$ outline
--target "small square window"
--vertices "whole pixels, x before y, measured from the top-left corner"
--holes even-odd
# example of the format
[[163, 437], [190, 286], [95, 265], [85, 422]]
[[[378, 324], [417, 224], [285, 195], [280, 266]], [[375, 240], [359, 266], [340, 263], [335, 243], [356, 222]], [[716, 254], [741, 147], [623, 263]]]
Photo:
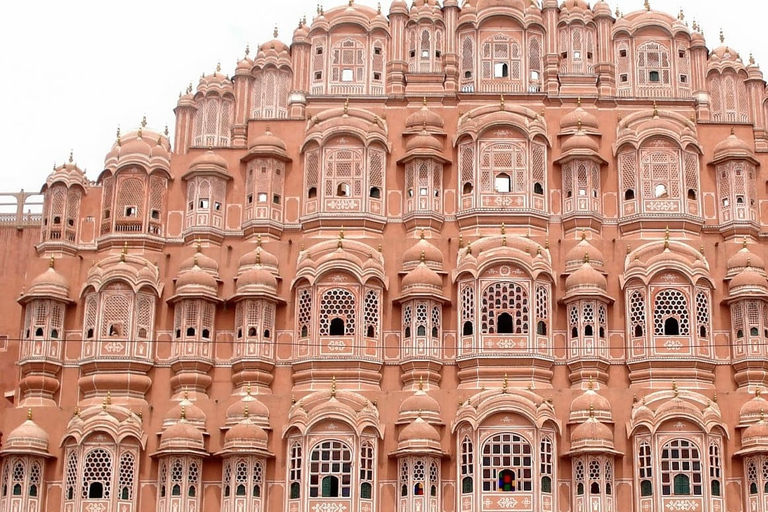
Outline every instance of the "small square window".
[[437, 58], [441, 58], [441, 53], [439, 50], [435, 52], [435, 57]]
[[684, 58], [685, 56], [685, 50], [681, 49], [678, 52], [679, 58]]
[[221, 211], [222, 207], [222, 203], [218, 202], [215, 202], [214, 205], [214, 210], [217, 211]]
[[248, 204], [252, 204], [253, 202], [253, 196], [252, 194], [248, 194], [247, 199]]
[[381, 73], [375, 72], [374, 72], [373, 76], [374, 80], [379, 81], [381, 80]]
[[276, 204], [280, 204], [280, 199], [281, 201], [280, 195], [273, 195], [273, 203]]
[[374, 54], [377, 55], [381, 55], [382, 53], [382, 49], [379, 47], [375, 47], [374, 50]]
[[496, 176], [495, 181], [495, 191], [499, 193], [509, 193], [511, 190], [511, 180], [508, 174], [503, 173]]
[[419, 189], [419, 192], [420, 196], [427, 196], [428, 194], [428, 189], [425, 187], [423, 187]]
[[342, 70], [341, 77], [341, 81], [344, 82], [352, 82], [354, 79], [354, 74], [352, 69], [347, 68]]
[[416, 52], [415, 50], [411, 50], [409, 54], [411, 58], [415, 58]]
[[623, 84], [624, 83], [628, 82], [628, 75], [626, 74], [621, 74], [620, 76], [620, 80]]
[[257, 197], [257, 201], [260, 203], [264, 203], [267, 202], [267, 194], [265, 193], [258, 193]]
[[581, 59], [581, 52], [577, 50], [573, 53], [574, 60], [575, 59]]
[[133, 217], [137, 216], [137, 208], [134, 206], [129, 206], [125, 207], [125, 216], [128, 217]]
[[494, 78], [504, 78], [508, 77], [509, 69], [507, 63], [494, 63]]
[[207, 209], [209, 206], [209, 200], [206, 198], [201, 198], [199, 201], [199, 208], [203, 209]]
[[654, 83], [658, 83], [660, 80], [660, 75], [658, 71], [650, 71], [649, 74], [649, 81]]
[[683, 74], [681, 74], [680, 77], [680, 83], [686, 83], [688, 82], [688, 78], [687, 75]]
[[322, 72], [319, 71], [314, 73], [316, 74], [315, 75], [314, 74], [315, 80], [321, 80], [322, 78]]
[[261, 173], [264, 174], [268, 171], [267, 170], [266, 166], [262, 166], [261, 169]]
[[151, 218], [154, 220], [159, 220], [160, 218], [160, 214], [159, 210], [152, 210], [151, 213]]
[[422, 50], [421, 55], [422, 59], [428, 59], [429, 57], [429, 51], [427, 50]]
[[192, 201], [191, 200], [188, 204], [188, 208], [191, 212], [194, 208], [194, 202]]
[[622, 49], [619, 51], [620, 57], [627, 57], [627, 51], [626, 49]]
[[323, 48], [321, 47], [317, 47], [316, 50], [316, 54], [318, 55], [322, 55], [323, 53]]
[[533, 70], [530, 74], [532, 80], [536, 81], [539, 80], [540, 75], [538, 71]]

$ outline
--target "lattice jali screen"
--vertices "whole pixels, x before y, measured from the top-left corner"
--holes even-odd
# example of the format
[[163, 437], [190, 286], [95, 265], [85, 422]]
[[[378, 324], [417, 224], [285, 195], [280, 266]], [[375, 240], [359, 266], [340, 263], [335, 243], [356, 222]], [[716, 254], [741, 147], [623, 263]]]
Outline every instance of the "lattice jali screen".
[[89, 492], [93, 483], [100, 484], [103, 490], [102, 497], [105, 499], [109, 499], [111, 495], [113, 464], [113, 456], [111, 452], [105, 449], [97, 448], [90, 451], [85, 455], [83, 468], [81, 498], [86, 501], [89, 497]]
[[530, 312], [529, 307], [528, 292], [522, 283], [507, 281], [491, 283], [483, 290], [482, 302], [480, 312], [481, 332], [485, 334], [497, 334], [499, 326], [499, 318], [503, 313], [512, 317], [511, 333], [522, 335], [529, 333]]
[[379, 336], [380, 314], [380, 310], [379, 291], [371, 289], [366, 292], [364, 300], [364, 310], [365, 336], [377, 338]]
[[108, 177], [103, 180], [102, 190], [102, 220], [101, 233], [102, 235], [111, 231], [113, 211], [114, 179], [113, 177]]
[[[533, 487], [533, 456], [531, 446], [526, 439], [515, 433], [501, 433], [493, 436], [483, 445], [482, 472], [482, 489], [486, 492], [517, 491], [531, 491]], [[511, 472], [511, 480], [504, 479], [502, 473], [507, 471]]]
[[654, 298], [654, 309], [653, 313], [654, 323], [654, 335], [659, 336], [668, 335], [665, 331], [665, 323], [667, 319], [672, 318], [676, 319], [679, 324], [679, 336], [685, 336], [690, 335], [688, 302], [685, 295], [678, 290], [670, 289], [665, 289], [658, 292]]
[[135, 474], [136, 470], [136, 456], [129, 452], [121, 455], [120, 459], [118, 483], [118, 499], [123, 500], [132, 500], [133, 498]]
[[133, 298], [130, 292], [125, 293], [117, 292], [103, 292], [101, 300], [101, 318], [100, 335], [101, 339], [118, 339], [127, 340], [131, 335], [130, 327], [133, 316]]
[[116, 215], [118, 219], [132, 219], [141, 222], [144, 217], [145, 187], [146, 187], [145, 178], [133, 177], [118, 180], [117, 198], [115, 203]]
[[645, 332], [646, 326], [645, 300], [642, 292], [638, 290], [630, 291], [629, 311], [630, 326], [632, 330], [631, 336], [638, 337], [643, 336]]
[[297, 314], [299, 337], [304, 338], [311, 336], [312, 295], [309, 289], [304, 288], [298, 291], [298, 301]]
[[319, 333], [322, 337], [330, 335], [330, 329], [332, 320], [337, 319], [344, 321], [344, 335], [355, 335], [356, 302], [354, 294], [347, 290], [343, 289], [332, 289], [324, 292], [321, 297], [320, 306]]

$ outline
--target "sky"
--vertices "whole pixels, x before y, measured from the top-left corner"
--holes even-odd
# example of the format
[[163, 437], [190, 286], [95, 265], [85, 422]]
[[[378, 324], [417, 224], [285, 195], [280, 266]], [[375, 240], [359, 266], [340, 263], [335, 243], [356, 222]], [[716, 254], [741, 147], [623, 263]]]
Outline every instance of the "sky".
[[[95, 180], [103, 167], [104, 157], [112, 146], [118, 125], [124, 133], [137, 128], [144, 115], [150, 128], [161, 132], [167, 124], [173, 134], [174, 108], [179, 95], [191, 81], [195, 88], [201, 73], [212, 73], [220, 61], [223, 72], [231, 76], [248, 43], [253, 51], [261, 43], [270, 40], [276, 25], [281, 39], [288, 43], [303, 14], [310, 21], [316, 12], [317, 0], [220, 0], [216, 2], [196, 0], [132, 0], [128, 2], [97, 0], [45, 0], [37, 1], [5, 1], [0, 7], [0, 97], [3, 103], [0, 113], [0, 151], [4, 162], [0, 168], [0, 192], [39, 191], [53, 167], [66, 161], [72, 150], [75, 162], [87, 171], [88, 179]], [[677, 14], [682, 7], [687, 21], [699, 21], [711, 49], [719, 45], [719, 32], [722, 27], [726, 44], [739, 52], [746, 63], [751, 51], [764, 70], [768, 70], [768, 33], [763, 25], [768, 13], [768, 3], [763, 0], [650, 0], [652, 9]], [[617, 6], [625, 13], [643, 9], [643, 0], [608, 0], [613, 12]], [[323, 0], [324, 9], [346, 4], [348, 0]], [[377, 0], [354, 0], [359, 4], [376, 7]], [[383, 12], [388, 13], [391, 0], [382, 1]]]

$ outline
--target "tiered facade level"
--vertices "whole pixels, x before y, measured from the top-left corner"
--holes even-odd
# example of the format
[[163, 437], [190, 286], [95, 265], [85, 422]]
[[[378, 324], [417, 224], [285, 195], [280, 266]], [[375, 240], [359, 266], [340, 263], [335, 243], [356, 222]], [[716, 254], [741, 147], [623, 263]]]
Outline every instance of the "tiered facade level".
[[471, 512], [768, 511], [768, 403], [759, 394], [768, 383], [768, 283], [764, 261], [768, 231], [768, 191], [760, 171], [768, 162], [768, 95], [762, 72], [724, 44], [710, 51], [697, 24], [650, 9], [615, 15], [603, 1], [465, 0], [393, 1], [388, 15], [350, 2], [299, 23], [290, 46], [273, 39], [239, 61], [231, 78], [218, 69], [179, 97], [174, 140], [146, 126], [118, 136], [96, 181], [90, 181], [72, 160], [55, 168], [43, 188], [43, 215], [35, 228], [25, 218], [0, 228], [0, 271], [4, 285], [0, 331], [3, 443], [0, 452], [0, 512], [268, 512]]

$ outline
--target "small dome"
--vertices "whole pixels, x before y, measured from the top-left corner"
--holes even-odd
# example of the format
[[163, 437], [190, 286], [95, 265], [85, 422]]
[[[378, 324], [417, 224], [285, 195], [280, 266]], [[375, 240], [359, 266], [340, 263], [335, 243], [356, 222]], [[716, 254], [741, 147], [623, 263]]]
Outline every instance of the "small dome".
[[747, 267], [737, 274], [729, 283], [729, 292], [732, 293], [742, 289], [756, 289], [762, 292], [768, 292], [768, 281], [765, 276], [756, 270], [750, 267]]
[[732, 132], [731, 135], [716, 145], [714, 149], [714, 161], [717, 162], [731, 159], [754, 160], [754, 152], [751, 146], [746, 142], [740, 139]]
[[210, 290], [217, 290], [218, 286], [214, 277], [210, 274], [204, 271], [197, 265], [190, 269], [180, 274], [176, 281], [176, 289], [178, 294], [181, 288], [204, 288]]
[[57, 290], [63, 292], [64, 296], [68, 295], [69, 289], [69, 283], [66, 278], [55, 270], [54, 266], [50, 266], [46, 271], [34, 278], [30, 284], [29, 293], [39, 290]]
[[237, 63], [235, 75], [249, 75], [251, 70], [253, 67], [253, 60], [249, 58], [246, 53], [246, 56]]
[[309, 34], [309, 26], [303, 20], [294, 31], [292, 37], [292, 41], [295, 42], [303, 40], [307, 38]]
[[160, 441], [160, 450], [169, 450], [174, 448], [181, 449], [191, 449], [202, 450], [204, 447], [204, 439], [202, 431], [188, 421], [183, 419], [169, 427], [162, 433]]
[[570, 152], [579, 151], [583, 152], [585, 151], [599, 153], [599, 145], [595, 140], [581, 131], [580, 131], [566, 139], [562, 146], [561, 151], [564, 155]]
[[436, 428], [423, 420], [422, 418], [418, 417], [403, 429], [398, 437], [398, 443], [412, 443], [420, 441], [429, 441], [440, 442], [440, 436]]
[[732, 276], [744, 269], [750, 267], [761, 270], [765, 269], [764, 261], [760, 257], [749, 250], [746, 239], [745, 239], [741, 249], [728, 260], [726, 266], [728, 271], [727, 274]]
[[43, 193], [46, 188], [50, 188], [54, 183], [62, 183], [68, 187], [76, 184], [85, 189], [88, 184], [88, 181], [83, 170], [81, 170], [73, 160], [71, 153], [69, 161], [54, 168], [53, 172], [47, 177], [45, 187], [43, 187]]
[[168, 411], [163, 422], [164, 426], [169, 426], [178, 422], [179, 418], [184, 417], [185, 421], [201, 428], [205, 428], [206, 416], [202, 410], [187, 398], [185, 398], [168, 410]]
[[137, 162], [147, 167], [158, 167], [167, 171], [170, 169], [170, 152], [171, 146], [167, 135], [150, 130], [145, 127], [146, 122], [142, 121], [142, 126], [138, 129], [118, 137], [105, 159], [105, 169], [114, 170], [124, 162]]
[[740, 409], [740, 424], [744, 425], [756, 422], [760, 420], [761, 416], [768, 412], [768, 402], [761, 395], [761, 391], [758, 389], [752, 399], [747, 401]]
[[262, 53], [275, 52], [279, 54], [285, 52], [290, 52], [290, 47], [285, 43], [275, 38], [259, 46], [259, 57]]
[[49, 437], [47, 433], [30, 418], [19, 426], [12, 430], [5, 440], [3, 447], [3, 453], [23, 453], [48, 455]]
[[579, 105], [577, 108], [562, 117], [560, 123], [561, 130], [565, 131], [568, 130], [582, 130], [590, 132], [599, 130], [599, 124], [597, 118], [592, 114], [585, 110]]
[[257, 246], [253, 251], [249, 251], [240, 258], [239, 263], [239, 272], [243, 272], [247, 269], [257, 265], [261, 265], [271, 270], [276, 273], [278, 269], [279, 259], [262, 247], [260, 236], [257, 242]]
[[406, 129], [409, 131], [421, 130], [430, 131], [430, 129], [441, 131], [444, 126], [444, 119], [438, 114], [429, 109], [426, 102], [426, 98], [424, 98], [424, 103], [421, 109], [409, 115], [406, 119]]
[[747, 450], [752, 453], [761, 452], [768, 452], [768, 425], [762, 417], [758, 422], [754, 423], [745, 429], [742, 435], [742, 451]]
[[264, 429], [246, 417], [239, 423], [235, 425], [227, 431], [224, 437], [224, 450], [244, 450], [253, 449], [266, 450], [268, 440], [268, 436]]
[[403, 257], [403, 268], [407, 270], [419, 265], [421, 263], [423, 254], [425, 264], [434, 270], [438, 270], [442, 268], [444, 258], [442, 252], [433, 245], [428, 240], [424, 238], [422, 233], [422, 236], [418, 242], [404, 252]]
[[507, 8], [511, 7], [523, 12], [525, 12], [527, 7], [527, 2], [524, 0], [477, 0], [476, 5], [477, 14], [480, 14], [484, 9], [488, 9], [496, 7], [502, 7]]
[[442, 278], [434, 271], [428, 267], [427, 267], [425, 263], [420, 263], [417, 267], [409, 272], [402, 280], [402, 289], [404, 290], [410, 287], [423, 285], [433, 287], [442, 288]]
[[211, 150], [209, 150], [204, 153], [193, 160], [190, 165], [190, 171], [213, 170], [218, 171], [222, 171], [226, 173], [228, 169], [228, 165], [225, 159]]
[[596, 418], [602, 421], [612, 421], [612, 407], [610, 401], [606, 398], [593, 390], [590, 382], [590, 387], [585, 392], [574, 399], [571, 404], [569, 421], [583, 421], [587, 419], [592, 415]]
[[574, 428], [571, 434], [571, 450], [582, 449], [603, 449], [614, 450], [613, 433], [610, 428], [592, 416], [588, 420]]
[[286, 145], [283, 140], [276, 136], [268, 129], [267, 129], [264, 134], [255, 138], [250, 148], [251, 150], [256, 149], [278, 149], [284, 151], [286, 150]]
[[394, 0], [390, 6], [390, 15], [395, 14], [407, 14], [408, 10], [407, 4], [405, 0]]
[[561, 5], [560, 9], [569, 11], [574, 10], [589, 10], [589, 4], [584, 0], [565, 0]]
[[259, 400], [250, 394], [246, 394], [239, 400], [230, 405], [226, 412], [226, 425], [233, 425], [242, 421], [247, 417], [253, 422], [264, 428], [269, 428], [269, 409]]
[[584, 233], [580, 242], [566, 253], [565, 261], [566, 263], [566, 272], [570, 273], [574, 272], [580, 268], [584, 262], [585, 258], [588, 258], [589, 262], [592, 267], [603, 268], [604, 258], [602, 254], [598, 249], [591, 245], [587, 239]]
[[610, 8], [609, 4], [603, 0], [600, 0], [594, 5], [593, 10], [594, 14], [598, 14], [612, 17], [613, 15]]
[[237, 278], [237, 290], [240, 294], [248, 288], [253, 288], [258, 289], [265, 288], [274, 293], [277, 288], [277, 281], [273, 273], [269, 271], [262, 265], [258, 265], [247, 270]]
[[437, 138], [431, 135], [424, 129], [420, 134], [413, 137], [406, 143], [406, 153], [424, 151], [442, 153], [443, 151], [443, 146]]
[[398, 422], [403, 422], [412, 421], [419, 417], [430, 423], [441, 423], [439, 402], [427, 394], [423, 389], [419, 389], [416, 393], [403, 400], [399, 409], [399, 413]]
[[602, 291], [607, 291], [607, 281], [604, 275], [593, 268], [589, 262], [585, 261], [577, 271], [569, 275], [566, 279], [565, 287], [567, 292], [596, 288]]

